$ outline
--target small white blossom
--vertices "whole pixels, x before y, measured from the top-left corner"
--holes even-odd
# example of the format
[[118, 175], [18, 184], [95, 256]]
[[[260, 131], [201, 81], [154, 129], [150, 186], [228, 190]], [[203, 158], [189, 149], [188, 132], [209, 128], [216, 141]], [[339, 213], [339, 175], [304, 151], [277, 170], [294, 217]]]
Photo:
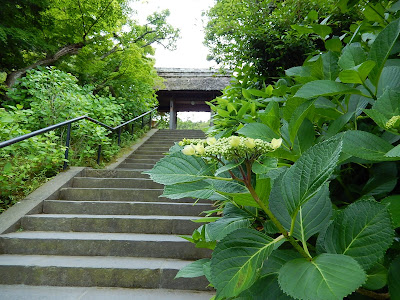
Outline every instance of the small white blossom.
[[241, 139], [237, 136], [231, 136], [229, 142], [232, 147], [238, 147], [240, 144], [241, 143]]
[[186, 145], [182, 151], [183, 154], [188, 155], [190, 156], [195, 154], [196, 150], [195, 152], [195, 149], [193, 145]]
[[253, 149], [256, 145], [255, 141], [253, 141], [255, 140], [251, 138], [247, 138], [244, 142], [244, 143], [248, 148]]
[[282, 144], [282, 138], [277, 139], [273, 138], [271, 142], [271, 146], [273, 150], [275, 150], [279, 148]]
[[197, 154], [202, 155], [204, 155], [205, 151], [204, 145], [201, 143], [200, 143], [196, 145], [195, 144], [194, 149], [195, 149]]
[[206, 140], [207, 144], [210, 145], [214, 145], [217, 141], [215, 137], [208, 137]]
[[281, 139], [275, 139], [270, 143], [262, 140], [235, 136], [217, 139], [213, 138], [208, 138], [207, 140], [195, 139], [184, 139], [178, 144], [186, 147], [181, 151], [187, 155], [196, 155], [213, 158], [218, 157], [222, 157], [228, 160], [240, 159], [243, 158], [256, 159], [262, 155], [275, 150], [281, 145], [282, 141]]

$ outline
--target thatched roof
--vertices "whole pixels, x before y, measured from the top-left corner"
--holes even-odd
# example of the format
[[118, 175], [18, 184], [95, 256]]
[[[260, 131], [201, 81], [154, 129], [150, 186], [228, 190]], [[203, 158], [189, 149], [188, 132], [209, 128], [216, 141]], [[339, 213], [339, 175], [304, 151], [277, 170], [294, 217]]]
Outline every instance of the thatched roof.
[[230, 80], [230, 74], [219, 74], [217, 70], [201, 69], [185, 69], [179, 68], [167, 69], [161, 68], [156, 70], [159, 76], [165, 79], [164, 83], [165, 87], [159, 89], [162, 91], [182, 91], [186, 90], [199, 91], [220, 91], [224, 89], [229, 84]]

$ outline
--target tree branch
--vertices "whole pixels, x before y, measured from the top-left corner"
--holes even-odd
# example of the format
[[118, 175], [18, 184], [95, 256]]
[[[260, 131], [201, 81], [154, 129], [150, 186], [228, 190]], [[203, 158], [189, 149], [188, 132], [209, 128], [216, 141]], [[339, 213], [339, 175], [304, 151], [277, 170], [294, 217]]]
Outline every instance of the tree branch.
[[118, 51], [119, 50], [119, 46], [122, 44], [120, 43], [116, 45], [113, 48], [107, 52], [100, 57], [100, 60], [102, 60], [109, 56], [110, 55]]
[[84, 35], [83, 36], [85, 41], [86, 34], [87, 35], [85, 22], [84, 20], [84, 16], [81, 5], [80, 0], [77, 0], [78, 2], [79, 9], [81, 14], [82, 23], [83, 31]]
[[373, 299], [382, 300], [390, 299], [390, 294], [388, 293], [379, 293], [372, 291], [361, 288], [360, 288], [356, 290], [356, 292], [362, 295], [368, 296], [369, 297]]
[[147, 35], [152, 33], [156, 33], [158, 31], [154, 30], [149, 30], [145, 32], [133, 41], [135, 42], [133, 43], [136, 43], [141, 40]]
[[105, 14], [109, 7], [113, 1], [114, 0], [110, 0], [109, 2], [103, 11], [97, 19], [96, 17], [96, 19], [89, 28], [86, 32], [83, 37], [83, 39], [84, 41], [87, 35], [88, 35], [91, 30]]
[[77, 54], [81, 48], [85, 45], [82, 41], [81, 43], [72, 44], [61, 47], [54, 55], [48, 56], [44, 59], [37, 62], [31, 65], [13, 72], [8, 75], [5, 83], [10, 89], [14, 85], [19, 78], [26, 74], [27, 71], [35, 68], [39, 66], [46, 66], [51, 64], [55, 62], [64, 56], [69, 55]]

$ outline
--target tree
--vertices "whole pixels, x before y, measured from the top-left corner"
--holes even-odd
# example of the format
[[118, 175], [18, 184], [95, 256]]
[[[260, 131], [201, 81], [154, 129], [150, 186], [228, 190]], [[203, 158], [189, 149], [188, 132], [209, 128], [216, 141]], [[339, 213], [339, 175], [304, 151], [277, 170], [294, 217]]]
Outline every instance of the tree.
[[[310, 53], [317, 49], [324, 49], [324, 45], [317, 39], [309, 38], [299, 34], [290, 25], [302, 22], [306, 18], [317, 18], [325, 15], [333, 9], [336, 1], [332, 0], [315, 1], [289, 0], [281, 1], [259, 0], [217, 0], [216, 4], [207, 13], [209, 20], [205, 30], [206, 32], [205, 43], [211, 51], [210, 58], [223, 65], [231, 68], [245, 64], [251, 65], [258, 75], [266, 77], [276, 77], [282, 74], [285, 69], [301, 64]], [[334, 30], [341, 33], [341, 27], [346, 28], [347, 24], [358, 17], [358, 10], [341, 17], [341, 21]], [[336, 19], [335, 13], [331, 18]]]
[[[103, 51], [97, 51], [97, 59], [101, 60], [108, 57], [118, 51], [123, 51], [127, 49], [133, 44], [145, 48], [155, 42], [163, 43], [165, 40], [169, 48], [178, 37], [178, 31], [165, 22], [169, 11], [156, 13], [148, 18], [148, 24], [141, 26], [129, 20], [131, 12], [128, 0], [91, 0], [87, 1], [75, 0], [62, 1], [58, 0], [23, 0], [11, 1], [7, 0], [0, 23], [0, 38], [3, 43], [0, 47], [2, 54], [1, 61], [1, 70], [7, 72], [6, 85], [11, 88], [19, 77], [24, 75], [26, 71], [40, 66], [52, 65], [69, 56], [77, 54], [85, 47], [93, 47]], [[16, 20], [10, 20], [12, 15]]]

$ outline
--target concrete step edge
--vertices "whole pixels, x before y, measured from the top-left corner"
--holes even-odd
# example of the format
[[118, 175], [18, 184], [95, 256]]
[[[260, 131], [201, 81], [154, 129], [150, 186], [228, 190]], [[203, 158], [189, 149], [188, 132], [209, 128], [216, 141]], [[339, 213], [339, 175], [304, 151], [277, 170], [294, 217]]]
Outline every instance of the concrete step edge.
[[175, 215], [171, 216], [149, 215], [101, 215], [79, 214], [30, 214], [32, 215], [27, 215], [23, 218], [51, 219], [49, 218], [68, 219], [110, 219], [117, 220], [115, 219], [128, 220], [176, 220], [190, 221], [193, 220], [199, 219], [202, 217], [194, 216], [179, 216]]
[[54, 240], [69, 240], [74, 241], [79, 240], [102, 241], [130, 241], [134, 242], [139, 241], [164, 242], [181, 242], [186, 244], [191, 242], [176, 235], [170, 234], [154, 234], [132, 233], [112, 233], [90, 232], [71, 232], [49, 231], [19, 231], [0, 235], [0, 239], [4, 240], [15, 239], [30, 240], [32, 239], [49, 241]]
[[2, 275], [0, 278], [0, 284], [19, 284], [61, 286], [94, 286], [148, 288], [155, 288], [189, 290], [205, 290], [207, 285], [207, 280], [204, 278], [181, 278], [174, 280], [177, 271], [192, 261], [184, 261], [176, 259], [143, 258], [129, 257], [114, 257], [100, 256], [96, 257], [74, 256], [24, 255], [0, 255], [0, 271]]
[[158, 299], [169, 300], [208, 300], [216, 294], [214, 292], [198, 291], [188, 291], [165, 289], [140, 289], [104, 287], [67, 287], [45, 286], [11, 285], [0, 285], [0, 299], [5, 299], [10, 300], [14, 299], [25, 300], [54, 300], [56, 297], [58, 300], [87, 299], [94, 300], [107, 299], [130, 300], [134, 299], [143, 300], [154, 300]]
[[[135, 205], [135, 204], [152, 205], [165, 205], [178, 206], [198, 207], [200, 206], [209, 207], [213, 204], [209, 203], [196, 203], [194, 206], [194, 202], [165, 202], [161, 201], [159, 202], [155, 202], [147, 201], [149, 202], [141, 201], [108, 201], [104, 203], [107, 204], [125, 204], [129, 203]], [[80, 200], [78, 201], [74, 200], [46, 199], [48, 200], [44, 200], [44, 202], [56, 202], [83, 203], [97, 203], [100, 201], [96, 200]]]

